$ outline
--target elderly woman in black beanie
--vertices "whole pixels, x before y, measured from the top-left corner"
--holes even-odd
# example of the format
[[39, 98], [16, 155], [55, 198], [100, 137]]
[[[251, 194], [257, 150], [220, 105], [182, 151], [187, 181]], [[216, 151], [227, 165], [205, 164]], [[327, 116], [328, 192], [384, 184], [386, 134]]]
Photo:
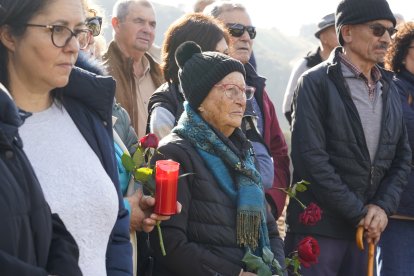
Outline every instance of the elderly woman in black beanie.
[[[185, 42], [176, 50], [176, 60], [180, 68], [179, 73], [180, 82], [186, 99], [184, 111], [175, 129], [160, 142], [159, 153], [150, 161], [154, 164], [157, 159], [172, 159], [180, 163], [180, 173], [195, 173], [179, 180], [178, 199], [184, 206], [181, 214], [174, 216], [170, 221], [161, 223], [167, 255], [163, 257], [158, 246], [158, 235], [151, 232], [150, 236], [154, 251], [155, 262], [154, 275], [235, 275], [256, 275], [257, 271], [253, 271], [241, 261], [244, 256], [251, 254], [262, 260], [269, 254], [271, 261], [276, 259], [283, 265], [283, 243], [278, 234], [274, 218], [266, 211], [264, 194], [260, 175], [255, 166], [254, 153], [250, 143], [239, 128], [241, 123], [247, 99], [253, 97], [254, 89], [245, 86], [245, 70], [240, 62], [223, 54], [215, 52], [201, 52], [201, 48], [194, 42]], [[271, 266], [263, 262], [263, 269], [270, 273]]]

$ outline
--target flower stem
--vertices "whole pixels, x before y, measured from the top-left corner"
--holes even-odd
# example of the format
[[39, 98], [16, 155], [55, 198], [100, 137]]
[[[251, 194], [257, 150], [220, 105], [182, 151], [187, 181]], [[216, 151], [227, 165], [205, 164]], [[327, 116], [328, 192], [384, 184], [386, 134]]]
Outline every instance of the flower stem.
[[306, 205], [305, 205], [297, 198], [295, 194], [288, 190], [284, 188], [276, 188], [284, 192], [285, 193], [291, 198], [295, 199], [300, 205], [303, 209], [306, 209]]
[[159, 239], [161, 251], [163, 256], [166, 256], [166, 253], [163, 240], [160, 224], [162, 222], [158, 221], [157, 222], [156, 224], [159, 238]]
[[307, 208], [297, 197], [293, 197], [301, 206], [304, 210], [305, 209]]

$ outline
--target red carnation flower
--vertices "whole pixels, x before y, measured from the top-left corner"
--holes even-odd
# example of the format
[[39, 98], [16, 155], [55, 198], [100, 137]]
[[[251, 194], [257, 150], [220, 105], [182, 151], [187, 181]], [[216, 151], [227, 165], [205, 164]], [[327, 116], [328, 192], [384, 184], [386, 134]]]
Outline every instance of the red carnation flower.
[[140, 146], [145, 149], [146, 148], [156, 148], [158, 147], [158, 143], [159, 141], [156, 135], [152, 133], [150, 133], [140, 139], [139, 142]]
[[317, 222], [321, 220], [322, 211], [319, 206], [314, 203], [310, 203], [308, 207], [304, 210], [304, 212], [299, 215], [299, 220], [301, 224], [312, 226], [316, 224]]
[[309, 268], [312, 264], [316, 264], [317, 262], [317, 258], [319, 257], [320, 253], [320, 249], [317, 240], [312, 237], [308, 236], [301, 240], [298, 246], [298, 255], [300, 263], [306, 268]]

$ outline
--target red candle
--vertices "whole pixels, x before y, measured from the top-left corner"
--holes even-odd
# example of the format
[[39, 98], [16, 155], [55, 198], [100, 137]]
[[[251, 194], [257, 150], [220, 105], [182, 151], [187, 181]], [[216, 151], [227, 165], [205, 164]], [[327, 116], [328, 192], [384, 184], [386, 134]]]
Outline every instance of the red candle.
[[156, 201], [154, 211], [156, 214], [165, 215], [172, 215], [176, 214], [177, 188], [178, 177], [179, 169], [180, 164], [174, 161], [170, 160], [157, 160], [156, 163], [156, 175], [155, 173], [156, 188], [155, 197]]

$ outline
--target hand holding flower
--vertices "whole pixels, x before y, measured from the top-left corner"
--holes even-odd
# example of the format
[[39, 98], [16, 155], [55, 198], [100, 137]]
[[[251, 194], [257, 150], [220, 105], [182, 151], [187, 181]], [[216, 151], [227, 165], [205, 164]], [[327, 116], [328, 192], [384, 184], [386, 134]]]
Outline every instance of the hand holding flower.
[[[155, 204], [155, 200], [153, 197], [142, 195], [140, 202], [139, 200], [140, 208], [144, 214], [144, 218], [142, 221], [142, 230], [146, 232], [151, 232], [158, 222], [167, 220], [171, 218], [171, 216], [166, 216], [160, 215], [153, 213], [153, 211]], [[180, 203], [178, 201], [177, 203], [177, 214], [181, 212], [182, 207]]]
[[[160, 173], [163, 169], [151, 168], [149, 162], [156, 151], [158, 144], [158, 139], [155, 134], [150, 133], [140, 139], [136, 151], [132, 157], [126, 154], [122, 155], [122, 161], [126, 170], [131, 172], [135, 180], [140, 182], [147, 189], [151, 196], [147, 196], [143, 195], [141, 190], [130, 197], [128, 199], [131, 204], [131, 224], [139, 231], [151, 232], [156, 225], [160, 240], [160, 245], [163, 255], [166, 255], [163, 242], [160, 224], [161, 221], [170, 219], [170, 214], [177, 213], [181, 213], [181, 204], [174, 199], [173, 201], [168, 201], [169, 213], [159, 212], [155, 213], [155, 208], [156, 206], [160, 207], [160, 203], [164, 203], [160, 198], [157, 205], [154, 197], [161, 191], [156, 191], [156, 179], [155, 175]], [[175, 177], [175, 191], [178, 179], [179, 178], [189, 174], [180, 175]], [[171, 180], [167, 172], [167, 180]], [[168, 163], [173, 161], [162, 160]], [[164, 197], [162, 200], [165, 200], [165, 192]], [[176, 204], [176, 212], [174, 209]]]

